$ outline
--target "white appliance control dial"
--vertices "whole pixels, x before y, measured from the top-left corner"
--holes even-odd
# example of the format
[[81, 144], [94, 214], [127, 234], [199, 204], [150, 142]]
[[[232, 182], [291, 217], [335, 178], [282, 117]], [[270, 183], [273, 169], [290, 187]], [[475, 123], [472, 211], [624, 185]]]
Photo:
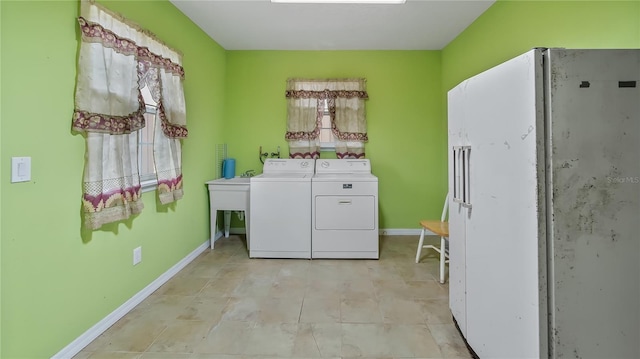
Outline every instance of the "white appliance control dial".
[[320, 165], [322, 166], [320, 167], [327, 168], [330, 166], [330, 163], [327, 161], [322, 161]]
[[308, 161], [304, 161], [300, 163], [300, 167], [305, 168], [307, 168], [309, 166], [309, 162]]

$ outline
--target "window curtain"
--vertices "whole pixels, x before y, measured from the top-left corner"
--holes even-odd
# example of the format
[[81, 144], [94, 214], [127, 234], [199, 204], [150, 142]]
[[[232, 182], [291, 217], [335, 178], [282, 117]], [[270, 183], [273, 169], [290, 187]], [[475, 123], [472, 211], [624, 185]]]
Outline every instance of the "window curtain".
[[145, 105], [140, 90], [146, 82], [159, 105], [157, 117], [161, 123], [161, 131], [156, 131], [154, 147], [154, 158], [158, 179], [158, 193], [161, 203], [169, 203], [182, 197], [182, 181], [179, 139], [187, 137], [185, 104], [182, 86], [184, 71], [181, 65], [181, 55], [160, 42], [153, 35], [93, 2], [81, 0], [79, 23], [81, 32], [81, 41], [79, 49], [75, 103], [72, 125], [73, 130], [84, 133], [86, 140], [86, 154], [83, 184], [83, 211], [85, 226], [90, 229], [96, 229], [105, 224], [127, 219], [143, 210], [138, 164], [138, 130], [145, 126]]
[[286, 138], [289, 143], [291, 158], [319, 158], [319, 129], [323, 113], [320, 103], [327, 99], [333, 134], [336, 141], [336, 154], [338, 158], [365, 158], [364, 144], [368, 139], [366, 125], [365, 102], [368, 98], [365, 79], [329, 79], [321, 80], [299, 79], [287, 79], [286, 97], [288, 102], [288, 117]]
[[315, 159], [319, 158], [320, 152], [319, 134], [320, 132], [319, 121], [321, 121], [324, 112], [321, 98], [313, 95], [312, 87], [313, 83], [294, 79], [289, 79], [287, 82], [286, 96], [287, 100], [287, 131], [285, 137], [289, 145], [289, 158], [306, 158]]
[[364, 101], [369, 98], [366, 89], [366, 79], [355, 79], [353, 80], [347, 80], [334, 83], [333, 92], [336, 95], [328, 101], [332, 127], [332, 131], [336, 140], [336, 154], [338, 158], [365, 158], [364, 143], [368, 140], [367, 131], [367, 127]]

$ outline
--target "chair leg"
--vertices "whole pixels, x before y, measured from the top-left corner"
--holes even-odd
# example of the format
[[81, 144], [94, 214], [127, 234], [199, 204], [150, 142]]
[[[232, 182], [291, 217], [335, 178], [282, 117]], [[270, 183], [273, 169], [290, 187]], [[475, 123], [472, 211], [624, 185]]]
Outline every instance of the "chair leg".
[[445, 256], [446, 251], [446, 247], [445, 238], [441, 236], [440, 251], [440, 283], [444, 284], [445, 280], [445, 266], [446, 254]]
[[419, 240], [416, 257], [415, 263], [419, 263], [421, 252], [423, 245], [425, 233], [425, 229], [423, 228], [420, 235]]

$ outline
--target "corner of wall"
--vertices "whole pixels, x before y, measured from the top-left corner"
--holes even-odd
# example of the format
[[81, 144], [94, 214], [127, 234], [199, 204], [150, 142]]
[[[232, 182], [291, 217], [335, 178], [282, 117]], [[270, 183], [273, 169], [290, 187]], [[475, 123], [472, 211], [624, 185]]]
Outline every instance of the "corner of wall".
[[[0, 205], [0, 354], [0, 358], [3, 357], [2, 352], [2, 307], [2, 269], [1, 265], [2, 261], [2, 235], [1, 231], [2, 227], [2, 206]], [[4, 202], [1, 201], [2, 195], [2, 182], [4, 178], [3, 174], [3, 170], [4, 166], [0, 166], [0, 204]], [[0, 74], [2, 70], [2, 57], [1, 55], [2, 51], [1, 28], [0, 26]], [[2, 114], [0, 110], [0, 140], [2, 136]], [[2, 19], [2, 9], [3, 5], [0, 1], [0, 19]], [[2, 87], [0, 84], [0, 103], [2, 98]], [[2, 157], [2, 148], [0, 144], [0, 160]], [[4, 141], [0, 141], [1, 144]], [[2, 161], [3, 163], [6, 161]]]

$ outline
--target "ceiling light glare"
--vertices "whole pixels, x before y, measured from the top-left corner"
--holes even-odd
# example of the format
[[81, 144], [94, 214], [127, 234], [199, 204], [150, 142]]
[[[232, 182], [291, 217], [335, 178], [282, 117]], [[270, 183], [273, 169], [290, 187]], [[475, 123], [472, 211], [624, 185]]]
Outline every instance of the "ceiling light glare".
[[407, 0], [271, 0], [272, 3], [304, 3], [327, 4], [404, 4]]

